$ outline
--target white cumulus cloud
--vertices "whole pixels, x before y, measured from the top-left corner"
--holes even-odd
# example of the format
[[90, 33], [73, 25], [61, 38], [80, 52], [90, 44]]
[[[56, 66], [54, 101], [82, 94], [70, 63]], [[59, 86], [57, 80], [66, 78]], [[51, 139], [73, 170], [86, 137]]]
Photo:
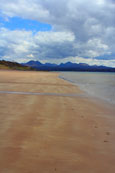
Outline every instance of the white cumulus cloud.
[[[21, 31], [17, 30], [13, 31], [1, 27], [0, 32], [0, 56], [2, 57], [19, 60], [37, 59], [37, 58], [42, 60], [49, 59], [62, 59], [70, 57], [84, 57], [84, 59], [93, 60], [91, 59], [98, 56], [109, 55], [110, 61], [112, 55], [112, 61], [115, 54], [115, 4], [114, 0], [98, 0], [94, 1], [90, 0], [4, 0], [0, 0], [0, 14], [4, 19], [8, 19], [10, 17], [14, 17], [18, 16], [24, 19], [30, 19], [39, 21], [47, 23], [52, 25], [53, 30], [45, 32], [39, 32], [34, 34], [30, 31]], [[105, 58], [106, 63], [108, 59]]]

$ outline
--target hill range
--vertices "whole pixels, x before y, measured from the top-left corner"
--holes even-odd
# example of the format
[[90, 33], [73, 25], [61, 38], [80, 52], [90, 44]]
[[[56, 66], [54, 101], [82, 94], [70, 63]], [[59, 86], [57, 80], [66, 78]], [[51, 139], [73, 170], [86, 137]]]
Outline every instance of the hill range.
[[3, 60], [0, 60], [0, 70], [18, 70], [27, 71], [34, 70], [32, 67], [20, 64], [16, 62], [12, 62]]
[[58, 64], [60, 65], [49, 63], [42, 64], [41, 62], [37, 61], [31, 61], [24, 63], [20, 64], [16, 62], [12, 62], [3, 60], [0, 60], [0, 71], [1, 69], [4, 70], [14, 70], [31, 71], [35, 70], [38, 71], [83, 71], [100, 72], [115, 72], [115, 68], [103, 66], [99, 66], [95, 65], [91, 66], [85, 63], [78, 63], [80, 64], [70, 62], [64, 63]]
[[23, 65], [27, 65], [26, 66], [32, 67], [37, 70], [42, 71], [88, 71], [97, 72], [95, 71], [100, 72], [115, 72], [115, 68], [103, 66], [99, 66], [95, 65], [91, 66], [85, 63], [78, 63], [80, 64], [70, 62], [64, 63], [58, 64], [60, 65], [49, 63], [42, 64], [41, 62], [37, 61], [30, 61], [26, 63], [21, 64]]

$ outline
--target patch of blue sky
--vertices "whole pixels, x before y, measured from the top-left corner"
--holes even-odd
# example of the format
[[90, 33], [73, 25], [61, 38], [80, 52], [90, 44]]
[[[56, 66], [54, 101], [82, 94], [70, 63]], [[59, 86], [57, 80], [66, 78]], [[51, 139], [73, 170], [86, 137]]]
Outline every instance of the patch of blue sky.
[[4, 20], [4, 18], [0, 17], [0, 27], [4, 27], [10, 30], [23, 30], [36, 32], [41, 31], [50, 31], [52, 30], [52, 26], [50, 24], [42, 23], [38, 21], [32, 20], [24, 19], [17, 17], [8, 18], [8, 20]]

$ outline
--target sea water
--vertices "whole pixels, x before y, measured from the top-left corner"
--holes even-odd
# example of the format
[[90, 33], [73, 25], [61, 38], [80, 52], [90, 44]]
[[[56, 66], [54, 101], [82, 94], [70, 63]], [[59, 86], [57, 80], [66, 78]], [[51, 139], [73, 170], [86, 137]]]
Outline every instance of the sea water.
[[99, 72], [62, 72], [60, 76], [60, 77], [69, 81], [77, 85], [83, 90], [90, 95], [95, 97], [100, 98], [109, 102], [115, 104], [115, 73]]

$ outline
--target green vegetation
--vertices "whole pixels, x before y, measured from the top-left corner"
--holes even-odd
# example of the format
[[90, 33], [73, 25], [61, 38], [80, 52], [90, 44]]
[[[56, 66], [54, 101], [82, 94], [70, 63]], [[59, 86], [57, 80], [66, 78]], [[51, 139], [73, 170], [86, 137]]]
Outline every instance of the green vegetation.
[[22, 65], [16, 62], [13, 62], [2, 60], [0, 62], [0, 70], [3, 70], [1, 69], [6, 70], [17, 70], [28, 71], [32, 70], [30, 71], [34, 70], [34, 68], [27, 66]]

